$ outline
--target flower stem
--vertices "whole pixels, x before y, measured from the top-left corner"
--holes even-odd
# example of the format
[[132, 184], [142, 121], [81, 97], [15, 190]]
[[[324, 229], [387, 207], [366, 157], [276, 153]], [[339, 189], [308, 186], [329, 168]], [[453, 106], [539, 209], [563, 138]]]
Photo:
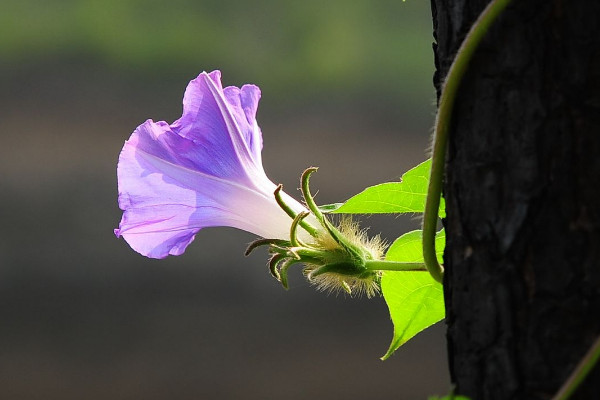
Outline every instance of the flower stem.
[[492, 0], [474, 23], [461, 45], [449, 70], [442, 89], [434, 131], [432, 151], [432, 164], [423, 222], [423, 254], [426, 266], [433, 278], [440, 282], [443, 282], [443, 267], [438, 263], [435, 248], [435, 238], [444, 171], [449, 127], [453, 108], [459, 86], [476, 49], [491, 25], [512, 0]]
[[563, 385], [559, 391], [552, 400], [568, 400], [580, 384], [581, 384], [588, 374], [596, 364], [600, 358], [600, 337], [598, 337], [571, 375]]
[[375, 271], [379, 270], [386, 271], [427, 271], [426, 267], [424, 263], [417, 263], [399, 262], [383, 260], [365, 260], [365, 268], [369, 270]]

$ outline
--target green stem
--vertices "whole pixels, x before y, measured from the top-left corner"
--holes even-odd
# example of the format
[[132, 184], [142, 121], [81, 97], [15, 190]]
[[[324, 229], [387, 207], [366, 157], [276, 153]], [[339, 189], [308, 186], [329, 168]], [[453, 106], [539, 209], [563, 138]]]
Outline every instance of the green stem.
[[491, 25], [501, 13], [511, 0], [492, 0], [485, 9], [471, 28], [460, 47], [449, 70], [442, 89], [434, 131], [432, 151], [432, 164], [423, 222], [423, 254], [426, 266], [433, 278], [440, 282], [443, 282], [443, 267], [438, 263], [435, 248], [435, 238], [444, 172], [447, 143], [452, 111], [459, 86], [476, 49]]
[[600, 337], [598, 337], [571, 375], [563, 385], [559, 391], [552, 400], [568, 400], [570, 397], [592, 369], [600, 358]]
[[365, 260], [365, 268], [369, 270], [375, 271], [379, 270], [396, 271], [427, 271], [425, 264], [421, 263], [417, 263], [399, 262], [383, 260]]

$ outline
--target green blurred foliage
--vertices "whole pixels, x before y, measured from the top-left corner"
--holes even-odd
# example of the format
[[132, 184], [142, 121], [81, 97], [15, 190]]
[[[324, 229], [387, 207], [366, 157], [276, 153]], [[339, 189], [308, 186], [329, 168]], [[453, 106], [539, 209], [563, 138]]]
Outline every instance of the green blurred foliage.
[[117, 71], [142, 75], [184, 73], [190, 77], [203, 70], [220, 69], [236, 81], [225, 80], [230, 83], [255, 82], [275, 88], [271, 95], [283, 95], [291, 91], [300, 96], [332, 89], [344, 96], [371, 93], [394, 97], [432, 91], [429, 71], [433, 70], [431, 20], [428, 1], [372, 0], [255, 0], [7, 0], [0, 14], [0, 64], [4, 71], [19, 68], [23, 63], [34, 64], [44, 60], [68, 59], [86, 57]]

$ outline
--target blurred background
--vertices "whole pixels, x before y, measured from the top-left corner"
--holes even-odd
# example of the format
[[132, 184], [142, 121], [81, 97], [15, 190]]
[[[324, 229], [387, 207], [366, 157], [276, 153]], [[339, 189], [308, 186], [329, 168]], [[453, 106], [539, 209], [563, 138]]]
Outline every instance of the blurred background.
[[[319, 203], [340, 202], [371, 185], [395, 179], [425, 158], [434, 111], [432, 27], [429, 2], [418, 0], [304, 0], [0, 0], [0, 399], [417, 399], [449, 391], [443, 324], [418, 335], [386, 362], [380, 361], [392, 337], [392, 327], [383, 298], [357, 299], [317, 292], [295, 270], [291, 274], [291, 288], [287, 292], [267, 273], [265, 250], [244, 258], [243, 252], [253, 235], [227, 228], [203, 229], [184, 255], [163, 260], [145, 259], [112, 234], [122, 215], [117, 205], [116, 163], [120, 149], [135, 127], [149, 118], [171, 122], [179, 117], [185, 85], [203, 70], [222, 69], [224, 85], [258, 84], [263, 94], [258, 116], [264, 135], [263, 161], [269, 177], [297, 198], [300, 173], [309, 165], [321, 167], [311, 182]], [[361, 223], [390, 240], [419, 224], [413, 216], [364, 217]]]

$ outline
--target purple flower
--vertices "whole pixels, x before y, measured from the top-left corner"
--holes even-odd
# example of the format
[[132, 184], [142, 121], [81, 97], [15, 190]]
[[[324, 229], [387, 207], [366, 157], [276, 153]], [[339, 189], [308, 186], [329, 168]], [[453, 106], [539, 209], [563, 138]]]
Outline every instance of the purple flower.
[[[255, 85], [222, 88], [219, 70], [208, 73], [204, 72], [188, 84], [184, 97], [182, 117], [171, 124], [148, 120], [138, 127], [125, 143], [120, 155], [117, 170], [120, 207], [124, 212], [115, 236], [124, 238], [134, 250], [148, 257], [157, 258], [182, 254], [201, 228], [214, 226], [228, 226], [238, 228], [266, 238], [289, 239], [291, 219], [276, 202], [273, 193], [276, 187], [266, 176], [261, 162], [262, 135], [256, 120], [256, 114], [261, 90]], [[300, 204], [282, 192], [285, 201], [296, 213], [307, 210]]]

